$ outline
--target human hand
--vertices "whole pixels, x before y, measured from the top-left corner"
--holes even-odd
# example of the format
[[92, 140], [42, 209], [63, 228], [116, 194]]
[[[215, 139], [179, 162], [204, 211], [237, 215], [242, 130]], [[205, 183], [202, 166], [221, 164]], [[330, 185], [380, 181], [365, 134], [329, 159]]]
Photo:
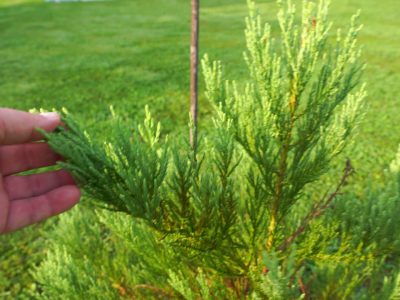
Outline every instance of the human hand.
[[41, 128], [49, 132], [54, 130], [60, 123], [60, 117], [57, 113], [35, 114], [9, 109], [0, 109], [0, 234], [13, 231], [41, 221], [65, 211], [74, 206], [79, 201], [80, 192], [67, 172], [62, 170], [23, 176], [15, 175], [21, 172], [54, 165], [59, 158], [46, 143], [40, 142], [41, 136], [35, 128]]

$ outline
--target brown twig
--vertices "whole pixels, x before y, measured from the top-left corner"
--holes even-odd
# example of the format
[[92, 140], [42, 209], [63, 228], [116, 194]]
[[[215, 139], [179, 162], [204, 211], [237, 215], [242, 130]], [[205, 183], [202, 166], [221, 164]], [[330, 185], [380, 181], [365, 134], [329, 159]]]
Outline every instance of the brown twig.
[[269, 224], [268, 229], [268, 238], [266, 244], [266, 248], [268, 252], [273, 246], [275, 237], [275, 233], [278, 226], [278, 218], [280, 203], [282, 200], [282, 195], [284, 191], [284, 185], [287, 169], [287, 163], [293, 131], [296, 120], [296, 111], [298, 103], [298, 100], [296, 96], [296, 92], [292, 92], [289, 102], [290, 112], [290, 121], [289, 125], [288, 130], [284, 138], [283, 145], [280, 151], [279, 165], [277, 175], [277, 180], [275, 186], [275, 194], [272, 202], [271, 215]]
[[301, 279], [300, 277], [298, 281], [301, 293], [303, 294], [305, 299], [308, 299], [308, 295], [306, 286], [303, 281], [302, 278]]
[[146, 289], [151, 291], [156, 294], [161, 295], [168, 298], [169, 299], [173, 297], [174, 296], [164, 290], [155, 286], [154, 286], [147, 284], [138, 284], [131, 289], [133, 290], [142, 289]]
[[298, 228], [279, 246], [277, 250], [283, 251], [289, 247], [295, 239], [304, 232], [309, 224], [313, 219], [317, 218], [330, 206], [332, 202], [340, 192], [341, 188], [346, 184], [348, 177], [352, 174], [354, 170], [349, 159], [348, 159], [341, 179], [333, 192], [327, 198], [328, 192], [322, 198], [305, 217]]

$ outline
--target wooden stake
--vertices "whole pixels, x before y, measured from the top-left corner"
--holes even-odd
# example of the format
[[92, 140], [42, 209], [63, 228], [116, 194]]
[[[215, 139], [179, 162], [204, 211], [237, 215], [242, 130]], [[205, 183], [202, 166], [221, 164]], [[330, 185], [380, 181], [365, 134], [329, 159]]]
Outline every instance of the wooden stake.
[[193, 124], [190, 129], [190, 143], [193, 149], [196, 149], [197, 143], [197, 123], [198, 101], [198, 59], [199, 37], [199, 0], [192, 0], [192, 18], [191, 37], [190, 60], [190, 112]]

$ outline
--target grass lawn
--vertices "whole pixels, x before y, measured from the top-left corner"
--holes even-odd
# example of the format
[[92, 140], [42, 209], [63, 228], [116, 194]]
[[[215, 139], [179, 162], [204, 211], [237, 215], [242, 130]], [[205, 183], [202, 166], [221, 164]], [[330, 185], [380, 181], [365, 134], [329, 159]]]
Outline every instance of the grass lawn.
[[[0, 106], [27, 110], [31, 108], [58, 109], [65, 107], [101, 136], [107, 134], [108, 107], [112, 104], [117, 112], [134, 121], [141, 119], [144, 105], [148, 104], [157, 118], [163, 122], [166, 131], [183, 131], [187, 122], [189, 73], [190, 0], [172, 0], [166, 1], [146, 0], [112, 1], [79, 3], [45, 3], [41, 1], [0, 0]], [[359, 41], [364, 47], [363, 57], [367, 64], [365, 79], [368, 85], [368, 108], [364, 121], [360, 126], [360, 133], [345, 154], [351, 158], [358, 172], [353, 182], [353, 187], [361, 192], [372, 182], [381, 182], [381, 174], [394, 155], [400, 141], [400, 20], [398, 16], [400, 1], [380, 0], [378, 6], [375, 0], [336, 0], [332, 2], [331, 16], [336, 26], [346, 26], [351, 15], [361, 8], [364, 27]], [[203, 0], [202, 4], [201, 25], [201, 53], [209, 52], [211, 58], [220, 59], [225, 63], [227, 73], [233, 78], [243, 78], [246, 74], [241, 54], [244, 49], [243, 33], [246, 10], [245, 0]], [[29, 290], [35, 288], [30, 273], [35, 264], [39, 262], [43, 252], [41, 230], [51, 230], [52, 221], [0, 238], [0, 299], [29, 298]], [[262, 0], [260, 8], [264, 16], [275, 24], [274, 16], [276, 8], [273, 0]], [[208, 120], [209, 106], [202, 95], [200, 113], [203, 120]]]

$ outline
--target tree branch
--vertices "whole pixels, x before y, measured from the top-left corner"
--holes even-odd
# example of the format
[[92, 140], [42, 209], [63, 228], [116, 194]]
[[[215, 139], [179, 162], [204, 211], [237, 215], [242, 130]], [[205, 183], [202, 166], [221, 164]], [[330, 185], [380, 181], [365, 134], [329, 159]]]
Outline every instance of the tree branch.
[[173, 295], [166, 291], [162, 289], [152, 285], [146, 284], [139, 284], [135, 286], [131, 289], [134, 290], [143, 289], [148, 290], [160, 296], [163, 296], [168, 298], [166, 299], [170, 299], [174, 296]]
[[278, 247], [278, 251], [283, 251], [287, 249], [293, 242], [296, 238], [304, 232], [312, 220], [317, 218], [330, 206], [332, 202], [340, 192], [341, 188], [347, 183], [347, 179], [351, 176], [354, 171], [354, 169], [349, 159], [348, 159], [341, 179], [337, 185], [334, 191], [328, 196], [328, 192], [323, 196], [321, 200], [316, 203], [313, 208], [302, 221], [300, 226]]

